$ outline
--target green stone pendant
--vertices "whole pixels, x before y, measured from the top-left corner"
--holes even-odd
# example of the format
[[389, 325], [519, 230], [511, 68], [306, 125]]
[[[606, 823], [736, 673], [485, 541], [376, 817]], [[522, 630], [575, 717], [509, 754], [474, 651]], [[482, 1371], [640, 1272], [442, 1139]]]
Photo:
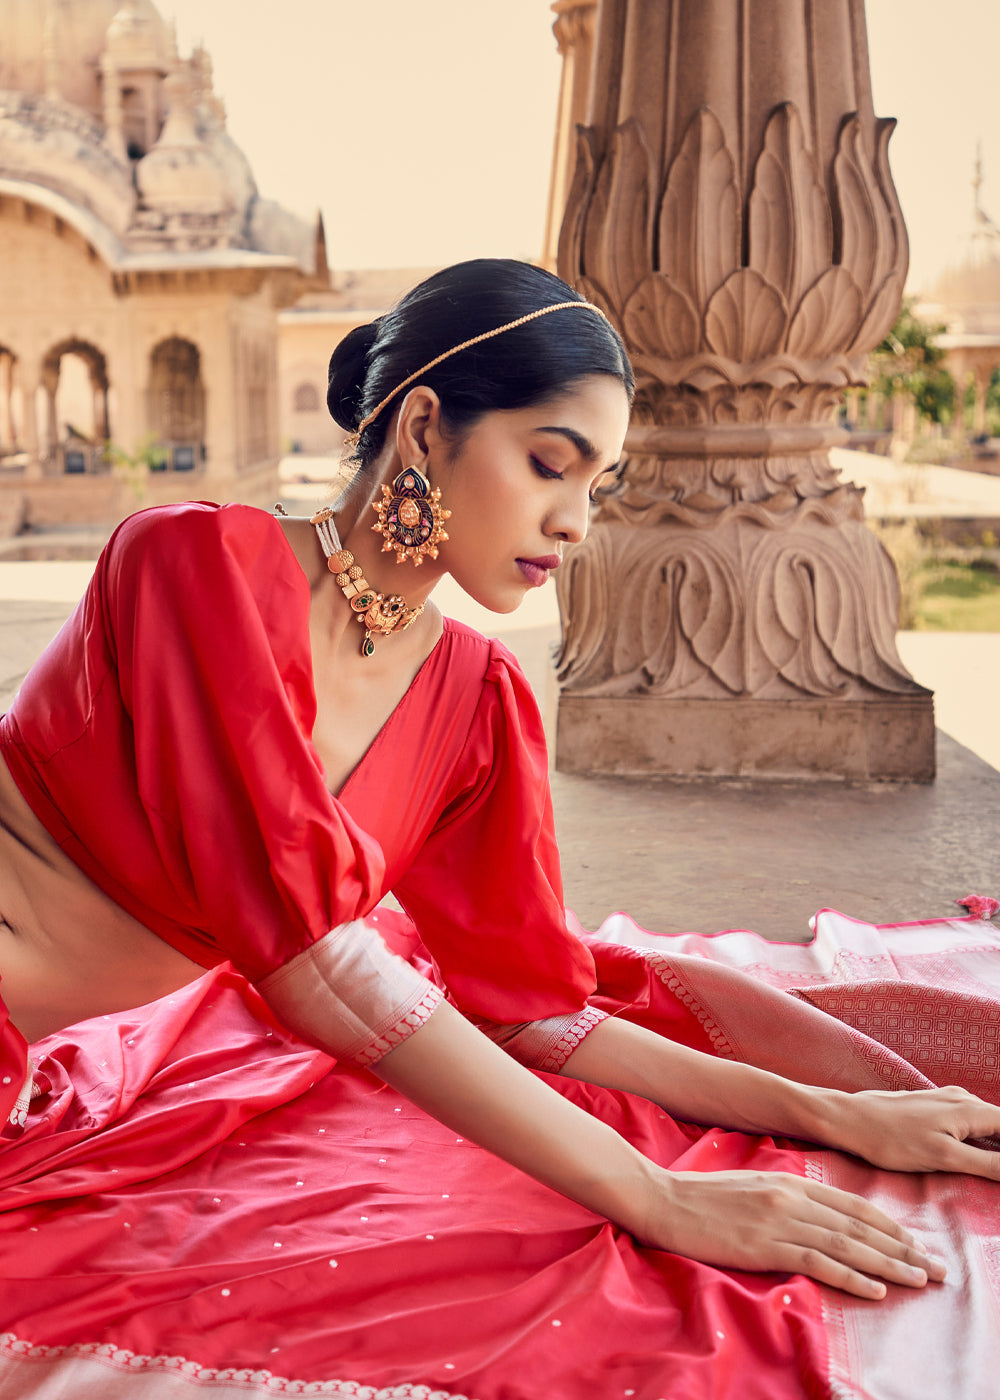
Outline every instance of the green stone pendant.
[[364, 657], [369, 658], [374, 654], [375, 646], [370, 634], [366, 634], [361, 647], [361, 653]]

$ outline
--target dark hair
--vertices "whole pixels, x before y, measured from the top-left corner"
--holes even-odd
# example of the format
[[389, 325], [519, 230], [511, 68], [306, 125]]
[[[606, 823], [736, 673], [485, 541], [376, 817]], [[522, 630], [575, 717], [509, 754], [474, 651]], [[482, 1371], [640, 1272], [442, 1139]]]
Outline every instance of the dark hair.
[[[352, 432], [377, 405], [429, 361], [467, 340], [550, 304], [585, 299], [551, 273], [530, 264], [510, 260], [480, 259], [461, 263], [437, 273], [409, 292], [394, 308], [371, 324], [355, 328], [336, 348], [330, 361], [327, 403], [336, 423]], [[621, 382], [631, 402], [635, 382], [625, 348], [611, 324], [594, 311], [568, 308], [536, 319], [448, 357], [419, 378], [440, 397], [444, 426], [458, 436], [489, 411], [519, 409], [555, 396], [586, 375], [609, 374]], [[353, 458], [364, 468], [379, 455], [397, 403], [390, 402], [362, 434]]]

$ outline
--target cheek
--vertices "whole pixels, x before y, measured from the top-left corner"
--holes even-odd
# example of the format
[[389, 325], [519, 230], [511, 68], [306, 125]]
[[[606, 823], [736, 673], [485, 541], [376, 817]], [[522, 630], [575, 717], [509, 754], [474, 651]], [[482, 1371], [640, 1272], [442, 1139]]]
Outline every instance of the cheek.
[[460, 484], [456, 482], [447, 499], [442, 491], [442, 504], [454, 512], [449, 527], [453, 525], [456, 542], [460, 535], [469, 541], [480, 540], [485, 544], [496, 542], [520, 522], [525, 513], [525, 494], [523, 488], [513, 480], [510, 471], [481, 469], [476, 472], [470, 472]]

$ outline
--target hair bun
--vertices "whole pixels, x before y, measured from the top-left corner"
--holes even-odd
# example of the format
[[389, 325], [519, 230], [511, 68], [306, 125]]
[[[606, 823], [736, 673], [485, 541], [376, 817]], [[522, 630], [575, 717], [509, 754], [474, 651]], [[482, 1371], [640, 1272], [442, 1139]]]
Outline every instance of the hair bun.
[[327, 403], [330, 414], [337, 424], [348, 431], [356, 430], [363, 416], [362, 409], [369, 354], [377, 336], [379, 325], [377, 321], [353, 329], [334, 350], [329, 363]]

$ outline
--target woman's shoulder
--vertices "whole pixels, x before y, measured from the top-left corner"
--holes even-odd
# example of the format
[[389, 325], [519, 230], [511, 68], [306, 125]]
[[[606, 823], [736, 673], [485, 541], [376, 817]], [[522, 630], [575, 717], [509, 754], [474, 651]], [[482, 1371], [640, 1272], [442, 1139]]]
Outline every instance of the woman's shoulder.
[[175, 547], [187, 538], [203, 547], [212, 538], [224, 541], [245, 539], [249, 541], [274, 540], [281, 531], [276, 518], [268, 512], [256, 507], [239, 503], [222, 504], [199, 500], [148, 507], [127, 517], [113, 533], [111, 543], [122, 548], [136, 546], [151, 547], [161, 542]]
[[127, 579], [154, 572], [163, 577], [196, 583], [199, 578], [234, 571], [248, 578], [276, 582], [285, 575], [291, 584], [299, 583], [302, 572], [278, 520], [266, 510], [240, 503], [219, 504], [208, 501], [191, 501], [146, 508], [128, 517], [115, 529], [105, 552], [104, 563], [110, 578]]
[[488, 638], [471, 627], [455, 619], [445, 616], [440, 646], [446, 654], [446, 661], [453, 674], [461, 673], [471, 679], [474, 674], [482, 681], [495, 679], [502, 673], [513, 673], [523, 680], [523, 673], [515, 655], [498, 638]]

